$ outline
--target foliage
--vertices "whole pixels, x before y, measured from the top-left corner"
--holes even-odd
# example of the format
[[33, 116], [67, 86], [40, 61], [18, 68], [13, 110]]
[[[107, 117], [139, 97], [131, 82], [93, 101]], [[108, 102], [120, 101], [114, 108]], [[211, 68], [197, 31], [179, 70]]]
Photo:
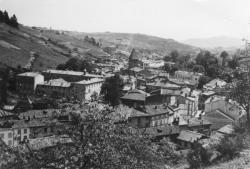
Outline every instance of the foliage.
[[239, 154], [243, 147], [243, 139], [242, 135], [239, 134], [235, 136], [227, 136], [222, 139], [220, 143], [216, 146], [216, 150], [221, 154], [221, 159], [225, 160], [229, 160], [233, 158], [234, 157]]
[[200, 145], [199, 143], [195, 143], [195, 145], [194, 145], [192, 150], [188, 153], [187, 158], [187, 160], [189, 164], [190, 169], [199, 169], [210, 164], [210, 161], [211, 153]]
[[238, 55], [236, 53], [234, 56], [233, 54], [232, 61], [231, 59], [228, 63], [228, 66], [233, 69], [234, 69], [239, 65], [239, 61], [240, 59]]
[[66, 70], [81, 71], [85, 71], [85, 70], [90, 73], [94, 71], [94, 67], [95, 67], [93, 64], [86, 60], [82, 60], [77, 58], [72, 58], [68, 60], [65, 64], [61, 64], [57, 66], [57, 69], [60, 70]]
[[174, 74], [175, 72], [175, 71], [179, 70], [179, 66], [177, 64], [171, 65], [170, 65], [166, 63], [164, 66], [164, 69], [165, 71], [171, 73], [169, 74]]
[[194, 65], [193, 68], [193, 72], [202, 73], [206, 72], [205, 71], [205, 70], [204, 66], [200, 65]]
[[18, 28], [19, 24], [18, 25], [17, 16], [16, 18], [15, 14], [11, 17], [9, 18], [8, 12], [6, 11], [2, 12], [0, 9], [0, 23], [5, 23], [9, 25], [10, 26], [15, 27], [13, 28]]
[[222, 66], [225, 66], [225, 59], [230, 55], [225, 51], [223, 51], [220, 55], [220, 56], [222, 59]]
[[196, 58], [196, 64], [199, 65], [203, 66], [205, 70], [205, 74], [208, 76], [214, 77], [215, 78], [219, 76], [220, 70], [218, 63], [218, 62], [217, 58], [208, 51], [202, 51], [199, 53], [198, 54]]
[[16, 159], [15, 163], [11, 162], [5, 166], [13, 169], [22, 168], [30, 169], [31, 168], [49, 168], [62, 169], [66, 168], [73, 169], [77, 168], [92, 169], [105, 169], [103, 168], [115, 169], [119, 168], [124, 169], [144, 168], [145, 169], [158, 168], [162, 167], [165, 162], [161, 155], [157, 150], [155, 144], [151, 142], [148, 136], [141, 131], [130, 128], [126, 123], [115, 123], [114, 116], [116, 115], [123, 119], [122, 115], [114, 114], [114, 110], [109, 107], [104, 107], [104, 109], [100, 110], [93, 105], [87, 107], [83, 107], [78, 109], [81, 113], [75, 113], [72, 109], [72, 114], [73, 118], [72, 125], [66, 123], [62, 129], [63, 134], [69, 134], [72, 139], [73, 137], [73, 144], [59, 145], [57, 147], [45, 149], [35, 152], [28, 152]]
[[206, 84], [212, 79], [210, 77], [206, 76], [201, 76], [199, 80], [198, 86], [197, 87], [198, 89], [202, 89], [204, 87], [202, 86]]
[[123, 80], [118, 73], [113, 76], [108, 78], [106, 78], [104, 83], [103, 84], [101, 88], [101, 93], [104, 97], [104, 100], [108, 103], [113, 106], [120, 104], [120, 98], [122, 95], [122, 90], [124, 86], [124, 84]]
[[247, 115], [247, 125], [249, 128], [250, 130], [250, 117], [249, 113], [250, 99], [250, 89], [249, 76], [249, 72], [247, 75], [243, 75], [240, 80], [239, 78], [236, 84], [230, 91], [227, 97], [238, 102], [242, 108], [246, 111]]

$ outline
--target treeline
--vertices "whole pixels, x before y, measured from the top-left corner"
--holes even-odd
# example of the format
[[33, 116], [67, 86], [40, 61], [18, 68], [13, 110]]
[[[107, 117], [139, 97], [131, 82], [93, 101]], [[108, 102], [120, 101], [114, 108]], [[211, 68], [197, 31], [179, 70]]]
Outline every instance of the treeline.
[[16, 15], [15, 17], [15, 13], [13, 16], [9, 17], [9, 15], [7, 11], [5, 10], [4, 12], [0, 10], [0, 23], [5, 23], [10, 26], [16, 28], [18, 28], [19, 24]]

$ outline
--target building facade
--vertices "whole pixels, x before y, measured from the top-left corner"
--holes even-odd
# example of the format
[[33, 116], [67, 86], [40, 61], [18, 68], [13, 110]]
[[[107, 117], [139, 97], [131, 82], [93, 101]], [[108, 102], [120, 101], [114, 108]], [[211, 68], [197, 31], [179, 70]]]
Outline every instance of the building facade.
[[25, 73], [24, 73], [17, 75], [17, 85], [16, 83], [17, 91], [22, 95], [33, 95], [35, 92], [37, 85], [40, 84], [44, 83], [44, 76], [38, 73], [32, 72], [27, 72]]

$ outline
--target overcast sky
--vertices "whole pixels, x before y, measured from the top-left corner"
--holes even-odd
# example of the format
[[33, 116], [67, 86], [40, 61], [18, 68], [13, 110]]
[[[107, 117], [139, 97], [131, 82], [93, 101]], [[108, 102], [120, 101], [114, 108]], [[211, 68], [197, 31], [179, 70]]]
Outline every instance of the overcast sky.
[[179, 40], [183, 40], [191, 38], [198, 38], [220, 36], [226, 36], [242, 38], [246, 37], [250, 35], [250, 0], [0, 0], [0, 9], [9, 11], [10, 14], [16, 14], [20, 22], [25, 25], [32, 26], [52, 27], [54, 29], [74, 30], [84, 32], [107, 32], [105, 31], [116, 32], [141, 33]]

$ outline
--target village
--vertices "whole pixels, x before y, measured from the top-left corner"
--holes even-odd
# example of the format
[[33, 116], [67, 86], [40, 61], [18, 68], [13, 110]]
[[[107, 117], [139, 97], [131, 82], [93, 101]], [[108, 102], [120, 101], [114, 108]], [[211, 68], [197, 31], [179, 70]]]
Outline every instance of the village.
[[[0, 111], [0, 137], [4, 143], [10, 147], [23, 147], [29, 150], [34, 151], [50, 147], [54, 147], [59, 144], [69, 144], [73, 142], [72, 138], [68, 135], [61, 135], [59, 131], [65, 124], [72, 122], [72, 117], [71, 110], [65, 109], [63, 105], [75, 102], [81, 103], [84, 105], [99, 105], [100, 109], [104, 108], [105, 103], [101, 101], [101, 94], [102, 86], [106, 79], [119, 74], [124, 83], [120, 99], [120, 103], [126, 116], [126, 120], [128, 125], [136, 129], [145, 130], [152, 140], [158, 141], [164, 139], [166, 139], [176, 145], [176, 150], [186, 150], [191, 149], [195, 146], [197, 142], [206, 147], [212, 146], [218, 143], [226, 136], [233, 135], [235, 126], [240, 126], [246, 122], [246, 112], [238, 103], [226, 97], [228, 89], [232, 85], [218, 78], [212, 79], [201, 88], [197, 89], [202, 73], [178, 70], [171, 74], [163, 69], [164, 65], [173, 63], [160, 60], [143, 60], [138, 57], [136, 49], [133, 49], [129, 57], [128, 61], [120, 62], [115, 59], [96, 64], [98, 71], [103, 73], [91, 74], [86, 71], [80, 72], [68, 70], [58, 70], [50, 69], [39, 72], [24, 72], [16, 76], [16, 88], [20, 99], [18, 104], [14, 102], [8, 105], [4, 105]], [[85, 113], [80, 111], [78, 114]]]

